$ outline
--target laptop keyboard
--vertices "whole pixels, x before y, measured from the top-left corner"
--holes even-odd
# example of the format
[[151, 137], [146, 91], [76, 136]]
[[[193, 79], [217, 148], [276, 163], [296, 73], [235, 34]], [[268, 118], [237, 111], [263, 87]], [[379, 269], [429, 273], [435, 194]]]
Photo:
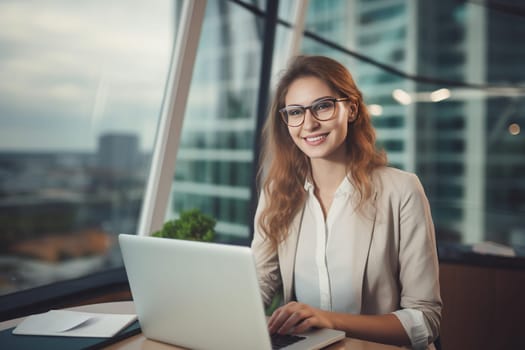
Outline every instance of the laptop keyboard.
[[272, 348], [274, 350], [278, 350], [302, 340], [307, 338], [301, 336], [282, 334], [273, 334], [269, 337], [271, 338]]

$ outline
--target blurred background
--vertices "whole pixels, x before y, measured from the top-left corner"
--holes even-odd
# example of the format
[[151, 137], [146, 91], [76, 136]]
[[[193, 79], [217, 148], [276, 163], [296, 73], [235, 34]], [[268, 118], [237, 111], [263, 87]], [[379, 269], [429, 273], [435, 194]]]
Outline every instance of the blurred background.
[[[525, 256], [525, 129], [525, 44], [525, 6], [515, 1], [318, 0], [281, 2], [216, 0], [207, 2], [188, 98], [165, 219], [176, 218], [182, 210], [198, 208], [217, 219], [218, 242], [249, 245], [257, 195], [254, 179], [259, 150], [258, 137], [268, 102], [263, 80], [271, 85], [293, 53], [328, 55], [346, 64], [363, 93], [377, 131], [379, 146], [386, 149], [391, 166], [417, 173], [430, 200], [441, 257], [455, 256], [486, 240], [506, 246], [517, 256]], [[169, 73], [184, 1], [98, 0], [80, 2], [63, 0], [0, 0], [0, 234], [0, 296], [123, 268], [116, 240], [117, 233], [137, 233]], [[302, 14], [304, 29], [298, 37], [293, 28]], [[269, 40], [267, 26], [273, 24], [274, 36]], [[276, 18], [267, 10], [277, 5]]]

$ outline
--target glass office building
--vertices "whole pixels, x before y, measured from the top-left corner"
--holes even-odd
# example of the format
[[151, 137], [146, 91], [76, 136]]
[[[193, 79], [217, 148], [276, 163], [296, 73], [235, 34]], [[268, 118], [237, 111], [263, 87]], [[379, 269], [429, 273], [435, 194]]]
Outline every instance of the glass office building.
[[[523, 84], [522, 71], [513, 69], [523, 60], [523, 47], [516, 44], [523, 33], [523, 25], [510, 14], [484, 7], [452, 1], [377, 1], [311, 1], [308, 10], [306, 29], [365, 57], [350, 54], [308, 38], [303, 41], [303, 52], [311, 54], [328, 54], [346, 62], [363, 92], [370, 109], [377, 132], [379, 145], [386, 149], [391, 166], [415, 172], [420, 176], [430, 200], [440, 242], [474, 243], [486, 240], [521, 245], [525, 237], [517, 212], [523, 203], [523, 180], [519, 175], [523, 160], [523, 143], [519, 128], [523, 124], [522, 101], [516, 92], [494, 89], [490, 84]], [[487, 27], [486, 31], [479, 30], [482, 25]], [[446, 90], [440, 86], [452, 85]]]
[[[0, 296], [39, 292], [39, 287], [57, 290], [57, 284], [119, 273], [124, 278], [116, 235], [121, 232], [148, 234], [162, 222], [175, 218], [184, 210], [198, 208], [217, 219], [217, 241], [249, 245], [257, 194], [255, 185], [261, 129], [273, 83], [293, 53], [328, 55], [343, 62], [353, 74], [373, 117], [379, 146], [385, 148], [391, 165], [419, 175], [431, 203], [439, 246], [472, 244], [488, 240], [512, 246], [519, 255], [525, 250], [525, 226], [522, 219], [525, 209], [525, 141], [524, 136], [525, 46], [521, 45], [525, 24], [511, 1], [495, 7], [489, 2], [386, 0], [319, 0], [301, 1], [255, 1], [225, 0], [207, 1], [194, 38], [195, 56], [189, 70], [174, 68], [188, 16], [184, 6], [202, 1], [161, 1], [125, 0], [77, 2], [65, 1], [0, 1], [0, 44], [0, 292]], [[162, 171], [169, 185], [149, 191], [159, 158], [172, 161]], [[171, 102], [182, 109], [174, 114], [181, 127], [165, 128]], [[173, 94], [169, 91], [175, 72], [189, 74]], [[167, 149], [158, 150], [164, 132], [178, 139]], [[165, 203], [153, 210], [149, 198], [166, 198]], [[153, 224], [140, 226], [153, 214], [160, 216]], [[293, 32], [303, 17], [303, 30]], [[180, 91], [187, 92], [187, 98], [176, 99]]]

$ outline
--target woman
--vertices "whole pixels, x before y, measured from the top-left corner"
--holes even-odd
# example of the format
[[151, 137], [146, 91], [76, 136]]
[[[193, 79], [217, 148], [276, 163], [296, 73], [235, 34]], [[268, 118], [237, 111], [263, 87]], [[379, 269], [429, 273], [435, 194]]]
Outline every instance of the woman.
[[252, 243], [264, 302], [268, 306], [277, 294], [282, 293], [283, 305], [274, 311], [268, 323], [271, 333], [299, 333], [311, 327], [333, 328], [343, 330], [351, 337], [389, 344], [425, 348], [438, 337], [442, 303], [439, 290], [438, 265], [433, 224], [427, 199], [418, 178], [413, 174], [387, 167], [386, 156], [375, 148], [375, 133], [361, 94], [345, 67], [330, 58], [318, 56], [300, 56], [295, 58], [278, 83], [272, 107], [263, 132], [265, 143], [263, 153], [264, 181], [256, 216], [254, 238]]

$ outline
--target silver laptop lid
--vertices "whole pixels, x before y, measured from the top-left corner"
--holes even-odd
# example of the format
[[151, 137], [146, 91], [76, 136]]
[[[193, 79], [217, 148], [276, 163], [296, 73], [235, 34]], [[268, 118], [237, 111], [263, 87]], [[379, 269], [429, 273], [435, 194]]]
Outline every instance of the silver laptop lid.
[[119, 240], [136, 310], [143, 334], [148, 338], [193, 349], [271, 349], [264, 310], [256, 275], [254, 262], [250, 248], [238, 246], [129, 235], [121, 234]]

